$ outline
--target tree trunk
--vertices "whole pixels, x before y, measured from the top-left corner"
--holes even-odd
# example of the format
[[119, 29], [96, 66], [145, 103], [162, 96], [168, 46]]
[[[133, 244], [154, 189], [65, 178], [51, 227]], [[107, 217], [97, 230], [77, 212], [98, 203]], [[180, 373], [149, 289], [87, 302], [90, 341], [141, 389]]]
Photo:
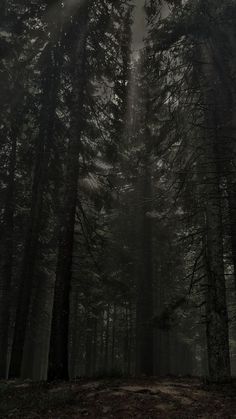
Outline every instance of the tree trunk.
[[206, 308], [208, 361], [209, 367], [209, 374], [211, 382], [223, 382], [230, 380], [230, 363], [229, 348], [228, 319], [224, 271], [223, 250], [222, 215], [221, 206], [221, 197], [219, 183], [219, 174], [218, 127], [217, 108], [215, 105], [215, 96], [217, 93], [214, 86], [215, 75], [214, 66], [208, 46], [202, 47], [203, 63], [203, 73], [206, 83], [203, 87], [204, 91], [203, 95], [205, 103], [205, 134], [202, 145], [204, 182], [205, 193], [206, 235], [206, 257], [207, 279]]
[[99, 360], [100, 370], [99, 368], [99, 373], [104, 372], [102, 371], [103, 367], [104, 351], [104, 310], [101, 314], [100, 323], [100, 337]]
[[7, 0], [2, 0], [0, 6], [0, 15], [1, 17], [5, 17], [7, 12]]
[[112, 337], [111, 354], [111, 370], [114, 371], [115, 365], [115, 353], [116, 335], [116, 323], [117, 311], [116, 304], [114, 304], [113, 309], [112, 327]]
[[75, 285], [71, 294], [70, 317], [70, 346], [71, 344], [70, 357], [69, 368], [70, 376], [73, 380], [78, 374], [79, 354], [80, 350], [79, 345], [79, 341], [82, 327], [80, 319], [81, 315], [79, 305], [79, 294], [78, 290]]
[[[228, 198], [229, 216], [230, 228], [231, 242], [232, 260], [234, 268], [234, 273], [235, 293], [236, 291], [236, 184], [235, 180], [236, 172], [232, 174], [234, 175], [228, 175], [227, 178], [227, 188]], [[229, 170], [231, 170], [230, 167]]]
[[[17, 378], [20, 374], [23, 351], [26, 334], [27, 324], [29, 314], [34, 317], [34, 311], [39, 306], [32, 301], [33, 293], [37, 287], [37, 283], [35, 277], [35, 266], [37, 258], [39, 245], [39, 238], [41, 227], [42, 214], [44, 194], [46, 185], [51, 144], [53, 136], [56, 102], [59, 80], [59, 71], [56, 54], [56, 47], [53, 51], [49, 43], [45, 57], [47, 64], [43, 72], [42, 93], [42, 107], [40, 117], [40, 133], [38, 139], [36, 150], [36, 163], [35, 167], [32, 191], [32, 202], [29, 223], [25, 245], [19, 289], [18, 301], [18, 305], [16, 313], [16, 319], [10, 367], [10, 376]], [[35, 328], [30, 330], [28, 337], [33, 343], [27, 347], [31, 355], [34, 348], [34, 338], [33, 334], [37, 332], [38, 325], [34, 322]], [[25, 356], [27, 367], [23, 367], [23, 374], [24, 378], [31, 378], [31, 371], [33, 367], [29, 362], [28, 356]], [[34, 310], [30, 313], [30, 304]], [[36, 292], [33, 294], [37, 297]]]
[[130, 360], [131, 353], [130, 346], [131, 342], [130, 335], [130, 326], [129, 307], [127, 303], [126, 302], [125, 309], [124, 328], [124, 372], [125, 376], [128, 376], [130, 373]]
[[[208, 358], [210, 379], [215, 382], [228, 381], [230, 377], [229, 339], [228, 332], [228, 321], [225, 284], [223, 259], [222, 234], [222, 224], [220, 202], [218, 183], [213, 183], [210, 194], [211, 199], [208, 199], [206, 211], [207, 229], [207, 275], [208, 281], [207, 288], [206, 309]], [[215, 190], [213, 191], [213, 185]], [[211, 181], [214, 182], [213, 178]]]
[[12, 270], [13, 249], [14, 227], [14, 209], [15, 181], [16, 159], [16, 153], [18, 132], [18, 128], [17, 126], [19, 121], [13, 119], [12, 123], [11, 136], [11, 149], [9, 159], [9, 170], [8, 183], [6, 193], [6, 200], [4, 217], [3, 242], [3, 247], [1, 251], [1, 265], [0, 302], [0, 355], [1, 353], [0, 362], [0, 378], [6, 379], [8, 375], [9, 336], [10, 305], [11, 301], [11, 292]]
[[69, 145], [66, 172], [64, 203], [61, 220], [58, 257], [52, 319], [49, 365], [49, 379], [68, 379], [68, 343], [70, 294], [71, 278], [71, 271], [73, 252], [74, 231], [76, 207], [77, 203], [77, 192], [79, 173], [79, 159], [81, 151], [81, 136], [83, 129], [83, 103], [85, 79], [85, 57], [87, 37], [87, 26], [89, 3], [85, 2], [79, 7], [78, 16], [73, 18], [73, 36], [76, 41], [72, 53], [72, 62], [73, 98], [71, 120], [71, 137]]
[[110, 330], [110, 304], [107, 305], [106, 316], [106, 327], [105, 340], [105, 344], [104, 361], [104, 373], [106, 374], [108, 373], [109, 363], [109, 348]]
[[97, 362], [97, 317], [94, 317], [93, 328], [93, 342], [92, 364], [92, 375], [94, 376], [96, 374]]
[[92, 314], [90, 310], [88, 309], [87, 317], [86, 322], [86, 333], [85, 352], [85, 373], [86, 377], [91, 377], [92, 375], [92, 366], [93, 346], [93, 328], [94, 324]]
[[137, 314], [137, 373], [151, 376], [153, 373], [153, 328], [152, 324], [153, 312], [153, 288], [152, 277], [153, 273], [152, 258], [152, 220], [147, 214], [150, 209], [150, 202], [152, 195], [151, 175], [149, 171], [149, 158], [145, 163], [143, 178], [142, 210], [141, 229], [141, 240], [142, 264], [140, 267], [140, 275], [138, 287]]

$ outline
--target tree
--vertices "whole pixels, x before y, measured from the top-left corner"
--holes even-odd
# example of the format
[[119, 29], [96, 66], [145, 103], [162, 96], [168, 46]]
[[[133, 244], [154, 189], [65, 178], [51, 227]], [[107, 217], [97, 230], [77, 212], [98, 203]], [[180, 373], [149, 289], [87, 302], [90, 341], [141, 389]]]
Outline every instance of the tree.
[[[39, 132], [36, 144], [36, 155], [32, 187], [31, 210], [25, 243], [19, 294], [18, 299], [18, 307], [16, 313], [16, 320], [12, 350], [10, 373], [11, 376], [19, 376], [22, 364], [22, 377], [30, 376], [34, 377], [37, 372], [33, 373], [32, 370], [33, 366], [29, 362], [29, 357], [31, 357], [33, 362], [33, 353], [35, 349], [33, 344], [37, 326], [33, 323], [37, 321], [32, 311], [36, 310], [37, 298], [34, 294], [38, 287], [35, 275], [35, 265], [37, 262], [39, 243], [39, 237], [41, 229], [42, 211], [44, 203], [44, 197], [48, 174], [48, 168], [50, 156], [51, 144], [53, 140], [56, 106], [56, 100], [58, 91], [60, 76], [60, 63], [58, 54], [59, 42], [58, 38], [49, 41], [44, 50], [41, 59], [42, 70], [41, 75], [41, 109], [39, 119]], [[52, 27], [56, 30], [54, 22], [49, 22], [48, 32]], [[26, 331], [28, 336], [28, 340], [24, 349]], [[23, 349], [24, 353], [23, 365], [22, 363]], [[30, 330], [27, 330], [29, 320]]]
[[[21, 128], [20, 119], [22, 115], [18, 108], [21, 102], [24, 89], [24, 85], [20, 78], [22, 74], [20, 70], [15, 68], [20, 52], [20, 44], [16, 41], [18, 33], [9, 27], [7, 1], [2, 4], [2, 25], [4, 30], [1, 34], [1, 45], [3, 61], [1, 68], [2, 78], [2, 85], [3, 99], [2, 103], [3, 109], [3, 114], [1, 130], [2, 135], [1, 138], [3, 147], [6, 151], [6, 162], [2, 162], [6, 172], [5, 181], [5, 186], [3, 189], [3, 200], [4, 204], [3, 213], [3, 219], [1, 227], [1, 237], [2, 235], [0, 268], [1, 276], [1, 285], [0, 304], [1, 308], [0, 319], [0, 350], [1, 354], [0, 369], [0, 376], [7, 379], [8, 373], [8, 362], [10, 339], [10, 326], [9, 328], [11, 314], [10, 310], [12, 283], [12, 279], [14, 248], [14, 229], [16, 178], [17, 142], [18, 144]], [[10, 100], [8, 103], [7, 99], [7, 95]], [[13, 18], [17, 19], [15, 13]], [[2, 134], [5, 133], [5, 138]]]
[[[203, 138], [202, 142], [199, 146], [200, 154], [200, 158], [203, 162], [202, 170], [203, 180], [201, 177], [199, 181], [204, 183], [204, 187], [203, 191], [205, 199], [206, 229], [206, 261], [207, 265], [206, 308], [207, 336], [208, 358], [209, 374], [212, 381], [226, 381], [230, 379], [230, 369], [228, 327], [228, 321], [224, 273], [222, 215], [220, 190], [219, 139], [218, 123], [217, 119], [218, 111], [218, 106], [215, 94], [215, 85], [213, 81], [213, 77], [218, 77], [214, 59], [211, 50], [211, 31], [205, 34], [206, 26], [210, 22], [204, 22], [201, 36], [200, 55], [200, 62], [203, 63], [199, 73], [203, 76], [199, 81], [202, 107], [204, 108], [202, 122], [203, 130], [200, 134]], [[197, 13], [201, 12], [203, 6], [205, 11], [205, 5], [200, 4]], [[200, 16], [197, 14], [196, 19]]]

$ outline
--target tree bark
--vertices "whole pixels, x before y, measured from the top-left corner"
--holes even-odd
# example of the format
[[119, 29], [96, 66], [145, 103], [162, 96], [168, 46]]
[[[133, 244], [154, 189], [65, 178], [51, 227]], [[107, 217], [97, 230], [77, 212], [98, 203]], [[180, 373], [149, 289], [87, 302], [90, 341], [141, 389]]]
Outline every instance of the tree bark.
[[[48, 167], [50, 156], [51, 142], [53, 138], [55, 111], [59, 80], [59, 70], [56, 55], [56, 49], [53, 49], [49, 43], [45, 54], [46, 66], [44, 69], [42, 85], [42, 105], [40, 117], [40, 131], [36, 147], [36, 161], [33, 181], [31, 210], [28, 229], [25, 243], [21, 277], [20, 280], [18, 300], [18, 305], [16, 313], [16, 319], [10, 367], [10, 377], [16, 377], [20, 376], [22, 358], [27, 326], [28, 316], [30, 313], [30, 307], [34, 289], [37, 285], [35, 278], [35, 266], [38, 253], [44, 195], [47, 179]], [[23, 375], [30, 379], [30, 367], [28, 361], [27, 374], [23, 367]], [[30, 352], [34, 348], [30, 347]]]
[[[230, 230], [231, 242], [232, 258], [234, 270], [234, 275], [235, 293], [236, 291], [236, 184], [235, 180], [236, 172], [231, 175], [227, 175], [227, 188], [228, 200], [229, 214]], [[231, 170], [230, 167], [229, 170]]]
[[104, 352], [104, 311], [102, 311], [100, 319], [100, 337], [99, 354], [99, 363], [100, 367], [99, 369], [99, 373], [102, 373], [103, 366]]
[[116, 336], [116, 327], [117, 309], [116, 304], [114, 304], [113, 306], [113, 310], [112, 327], [112, 337], [111, 354], [111, 370], [114, 371], [115, 365], [115, 354]]
[[152, 219], [148, 217], [148, 211], [150, 211], [150, 201], [152, 194], [151, 175], [149, 171], [149, 162], [146, 160], [143, 175], [142, 213], [141, 240], [142, 264], [140, 267], [140, 275], [138, 287], [137, 314], [137, 373], [151, 376], [153, 373], [153, 328], [152, 324], [153, 312], [153, 288], [152, 277], [153, 273], [152, 248]]
[[74, 231], [76, 207], [77, 203], [77, 191], [79, 175], [79, 161], [81, 150], [81, 136], [83, 129], [83, 112], [85, 76], [85, 60], [86, 52], [88, 11], [89, 9], [89, 2], [83, 2], [79, 8], [78, 15], [74, 17], [72, 22], [73, 28], [73, 36], [76, 41], [72, 50], [72, 79], [73, 83], [71, 125], [71, 137], [69, 145], [66, 172], [64, 203], [61, 220], [60, 229], [59, 246], [53, 309], [50, 347], [49, 366], [49, 371], [48, 375], [50, 379], [68, 379], [69, 375], [68, 368], [68, 343], [70, 298], [71, 276], [71, 271], [73, 252]]
[[97, 364], [97, 317], [94, 317], [93, 326], [93, 340], [92, 357], [92, 375], [94, 376], [96, 374]]
[[110, 331], [110, 304], [107, 305], [106, 316], [106, 325], [105, 338], [105, 342], [104, 361], [104, 373], [106, 374], [108, 373], [109, 363], [109, 349]]
[[226, 290], [224, 272], [223, 247], [222, 217], [219, 172], [218, 131], [217, 107], [215, 98], [217, 93], [214, 86], [215, 74], [214, 64], [212, 58], [209, 47], [206, 44], [202, 49], [203, 65], [202, 72], [205, 78], [205, 83], [203, 96], [205, 104], [205, 133], [202, 144], [204, 181], [205, 193], [206, 237], [206, 265], [207, 275], [206, 310], [206, 326], [209, 370], [209, 377], [212, 382], [220, 382], [229, 381], [230, 375], [229, 339], [228, 330], [228, 318], [226, 296]]
[[18, 132], [18, 123], [17, 119], [12, 121], [11, 138], [11, 147], [9, 159], [9, 170], [8, 183], [6, 193], [6, 200], [4, 217], [3, 244], [1, 254], [1, 264], [0, 301], [0, 355], [1, 353], [0, 362], [0, 378], [6, 379], [8, 376], [8, 366], [9, 344], [9, 326], [10, 314], [11, 292], [12, 272], [13, 252], [14, 230], [15, 188], [16, 155]]

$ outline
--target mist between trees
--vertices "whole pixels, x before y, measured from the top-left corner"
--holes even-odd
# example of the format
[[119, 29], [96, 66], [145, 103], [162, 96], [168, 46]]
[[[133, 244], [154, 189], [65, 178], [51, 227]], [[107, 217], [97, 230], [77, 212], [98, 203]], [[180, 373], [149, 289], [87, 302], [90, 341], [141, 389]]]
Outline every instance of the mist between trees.
[[133, 0], [32, 1], [4, 0], [0, 6], [0, 89], [1, 93], [0, 148], [0, 377], [39, 380], [100, 376], [157, 375], [196, 375], [208, 377], [212, 382], [226, 382], [236, 371], [236, 334], [235, 313], [236, 291], [236, 91], [236, 2], [232, 0], [197, 0], [164, 2], [170, 13], [162, 14], [162, 1], [145, 1], [146, 34], [141, 48], [134, 53], [132, 39], [134, 8]]

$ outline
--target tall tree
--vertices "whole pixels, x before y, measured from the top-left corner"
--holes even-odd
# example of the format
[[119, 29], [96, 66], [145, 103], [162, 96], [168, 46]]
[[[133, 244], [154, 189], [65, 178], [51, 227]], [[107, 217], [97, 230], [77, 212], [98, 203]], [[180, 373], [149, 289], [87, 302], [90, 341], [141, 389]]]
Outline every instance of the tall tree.
[[71, 44], [70, 53], [73, 87], [71, 102], [71, 137], [69, 142], [66, 169], [66, 174], [64, 198], [64, 204], [61, 219], [58, 256], [54, 300], [53, 306], [51, 340], [50, 347], [49, 377], [68, 379], [69, 375], [68, 368], [68, 350], [69, 322], [71, 275], [71, 271], [73, 251], [74, 233], [78, 186], [79, 172], [79, 161], [81, 153], [81, 136], [83, 131], [84, 121], [84, 115], [83, 111], [84, 101], [84, 92], [86, 72], [86, 48], [88, 33], [89, 2], [85, 2], [76, 11], [72, 18], [71, 29], [69, 35]]
[[[16, 320], [12, 350], [10, 372], [10, 376], [19, 376], [21, 368], [22, 358], [28, 321], [33, 302], [33, 294], [37, 285], [35, 277], [35, 266], [37, 260], [39, 241], [39, 237], [41, 229], [43, 201], [48, 173], [48, 168], [51, 146], [53, 139], [56, 105], [56, 100], [60, 76], [58, 58], [58, 39], [53, 39], [47, 43], [43, 53], [41, 78], [42, 82], [41, 91], [41, 109], [39, 119], [39, 134], [37, 138], [36, 149], [36, 155], [32, 187], [31, 210], [27, 234], [25, 242], [19, 293], [18, 300], [18, 307], [16, 313]], [[27, 366], [26, 371], [23, 365], [23, 376], [31, 374], [29, 371], [28, 356], [27, 357]], [[48, 22], [48, 26], [47, 30], [56, 30], [54, 22]], [[46, 10], [46, 12], [50, 11], [51, 3]], [[32, 356], [32, 346], [30, 352]]]
[[153, 326], [152, 322], [153, 314], [153, 229], [153, 220], [149, 215], [152, 211], [153, 192], [152, 191], [152, 139], [149, 122], [150, 111], [149, 106], [149, 96], [148, 87], [147, 85], [143, 95], [144, 107], [143, 111], [145, 116], [143, 122], [142, 130], [143, 134], [142, 142], [144, 146], [143, 152], [142, 165], [140, 176], [140, 187], [141, 191], [140, 196], [141, 215], [140, 222], [140, 238], [141, 244], [140, 248], [141, 252], [140, 258], [137, 291], [137, 373], [148, 375], [153, 375]]
[[218, 158], [219, 154], [218, 147], [218, 131], [217, 104], [215, 100], [215, 95], [216, 91], [212, 82], [215, 75], [214, 65], [208, 43], [202, 49], [203, 72], [204, 80], [203, 84], [205, 111], [204, 115], [205, 135], [203, 140], [204, 178], [206, 198], [206, 261], [207, 277], [208, 281], [207, 285], [206, 308], [208, 359], [209, 373], [212, 381], [218, 382], [230, 379], [230, 363], [229, 348], [228, 319], [224, 270], [223, 238], [222, 215], [220, 190], [219, 167]]
[[[22, 77], [21, 68], [17, 68], [20, 51], [20, 42], [15, 42], [18, 35], [10, 26], [8, 20], [8, 14], [7, 1], [2, 4], [2, 17], [1, 21], [4, 31], [1, 45], [3, 60], [1, 68], [2, 77], [3, 107], [3, 113], [1, 133], [5, 132], [5, 138], [1, 138], [3, 147], [5, 142], [5, 146], [7, 151], [6, 176], [4, 198], [3, 221], [1, 231], [1, 249], [0, 270], [1, 274], [0, 297], [0, 350], [1, 354], [0, 369], [0, 376], [6, 378], [8, 374], [8, 362], [10, 342], [9, 337], [10, 328], [9, 327], [11, 311], [11, 295], [14, 249], [14, 225], [16, 184], [17, 156], [17, 145], [21, 129], [21, 123], [22, 111], [19, 110], [19, 106], [22, 102], [24, 83], [21, 78]], [[17, 19], [16, 14], [12, 12], [12, 19]], [[8, 95], [8, 102], [6, 99]]]

